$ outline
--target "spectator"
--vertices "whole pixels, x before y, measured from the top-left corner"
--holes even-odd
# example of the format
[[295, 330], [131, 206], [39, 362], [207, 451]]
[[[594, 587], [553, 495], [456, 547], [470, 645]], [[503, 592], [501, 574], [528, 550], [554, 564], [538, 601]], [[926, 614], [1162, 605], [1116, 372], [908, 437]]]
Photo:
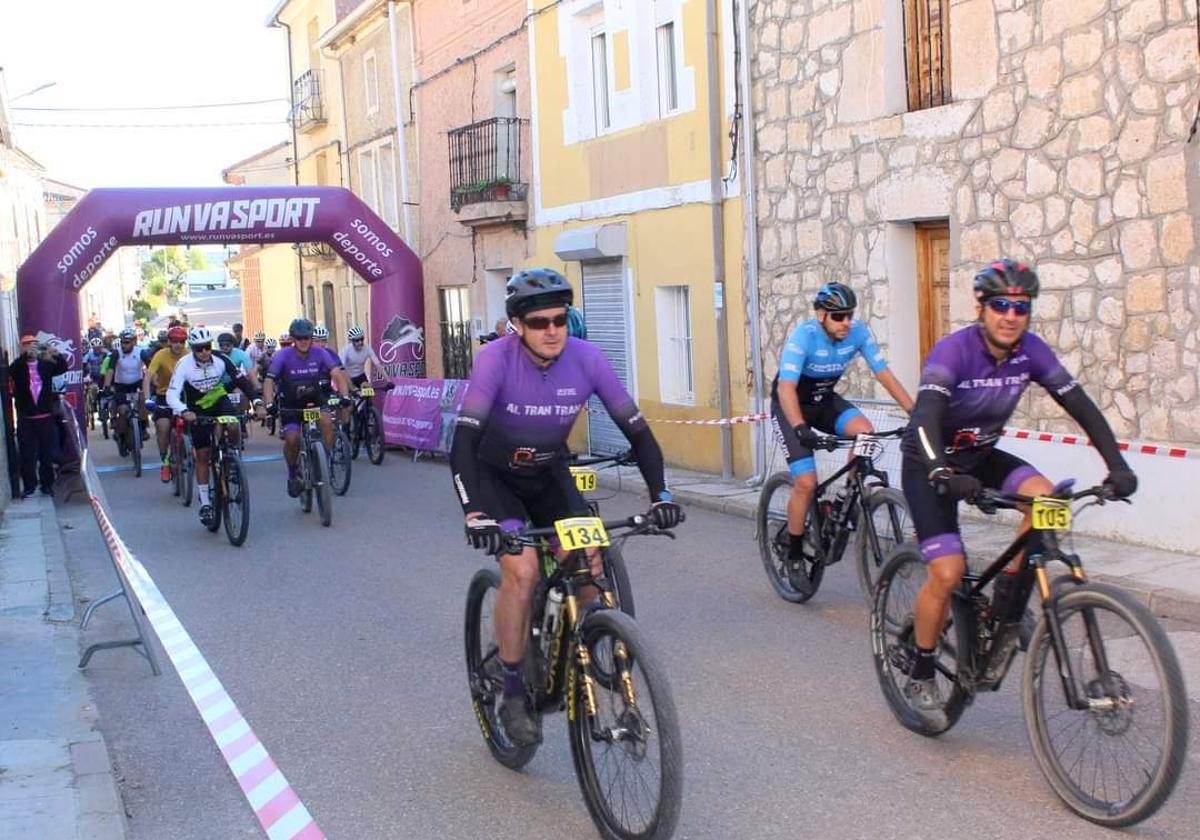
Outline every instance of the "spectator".
[[51, 495], [54, 481], [53, 459], [57, 446], [57, 429], [53, 412], [56, 398], [51, 385], [53, 378], [64, 374], [68, 367], [66, 359], [50, 346], [39, 347], [34, 336], [26, 335], [21, 338], [22, 355], [10, 368], [11, 379], [18, 426], [17, 431], [24, 496], [29, 497], [40, 487], [42, 493]]
[[250, 343], [249, 339], [244, 337], [244, 325], [240, 322], [232, 324], [232, 330], [235, 340], [235, 348], [246, 351]]

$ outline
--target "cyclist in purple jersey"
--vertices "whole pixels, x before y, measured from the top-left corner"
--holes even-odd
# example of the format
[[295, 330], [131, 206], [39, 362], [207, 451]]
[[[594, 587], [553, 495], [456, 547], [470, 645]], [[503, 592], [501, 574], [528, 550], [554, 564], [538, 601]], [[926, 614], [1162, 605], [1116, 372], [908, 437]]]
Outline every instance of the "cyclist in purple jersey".
[[[472, 546], [496, 554], [502, 577], [495, 609], [496, 633], [505, 686], [499, 716], [508, 736], [517, 746], [540, 742], [540, 726], [530, 708], [524, 682], [524, 649], [533, 593], [540, 577], [536, 551], [528, 546], [519, 554], [500, 554], [503, 532], [520, 528], [528, 521], [541, 528], [563, 517], [588, 513], [587, 505], [575, 487], [566, 462], [566, 441], [573, 423], [591, 395], [596, 394], [631, 443], [653, 502], [649, 515], [658, 528], [672, 528], [682, 520], [682, 512], [665, 487], [662, 453], [646, 422], [598, 347], [567, 335], [568, 309], [574, 295], [564, 276], [549, 269], [531, 269], [515, 273], [506, 286], [506, 310], [517, 333], [489, 343], [478, 352], [449, 453], [454, 484], [466, 516], [466, 534]], [[603, 568], [598, 552], [589, 552], [592, 574], [600, 577]]]
[[[1033, 301], [1040, 289], [1036, 273], [1023, 264], [1007, 259], [991, 263], [974, 278], [977, 322], [938, 341], [927, 357], [909, 429], [903, 442], [902, 484], [929, 574], [916, 599], [914, 624], [915, 660], [904, 691], [912, 707], [937, 726], [945, 726], [942, 700], [934, 676], [934, 648], [947, 616], [951, 594], [956, 589], [967, 566], [957, 520], [957, 503], [986, 487], [1026, 495], [1046, 495], [1052, 490], [1052, 483], [1024, 460], [994, 447], [1029, 383], [1039, 383], [1084, 429], [1110, 469], [1106, 482], [1118, 497], [1130, 496], [1138, 486], [1103, 415], [1042, 339], [1028, 332]], [[1016, 574], [1002, 574], [996, 578], [995, 602], [1013, 604], [995, 646], [1014, 645], [1028, 592], [1015, 592]], [[1041, 545], [1035, 530], [1025, 550], [1036, 553]], [[1025, 509], [1020, 531], [1030, 528], [1030, 511]], [[1019, 555], [1006, 572], [1016, 572], [1022, 559]]]
[[[280, 391], [280, 401], [284, 409], [296, 410], [329, 402], [338, 403], [328, 392], [328, 383], [332, 381], [334, 387], [342, 397], [349, 395], [349, 383], [342, 370], [340, 361], [327, 351], [313, 345], [313, 325], [307, 319], [297, 318], [289, 326], [289, 335], [295, 344], [275, 352], [265, 376], [263, 386], [263, 401], [268, 406], [274, 405], [277, 387]], [[295, 416], [283, 421], [281, 431], [284, 442], [284, 453], [288, 474], [287, 486], [289, 495], [294, 498], [299, 495], [298, 476], [298, 460], [300, 444], [300, 422]], [[321, 412], [320, 424], [327, 449], [331, 449], [333, 444], [333, 427], [330, 412]]]

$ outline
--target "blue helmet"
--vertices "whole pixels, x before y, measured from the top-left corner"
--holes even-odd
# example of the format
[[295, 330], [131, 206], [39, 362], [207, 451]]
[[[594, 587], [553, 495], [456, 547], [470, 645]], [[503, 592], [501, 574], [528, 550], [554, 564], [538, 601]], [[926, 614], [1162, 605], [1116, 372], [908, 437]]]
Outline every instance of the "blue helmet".
[[823, 285], [817, 293], [814, 299], [814, 307], [831, 312], [842, 312], [856, 309], [857, 302], [855, 294], [849, 286], [838, 282], [831, 282]]
[[583, 313], [578, 309], [573, 306], [568, 306], [568, 335], [574, 337], [582, 339], [587, 339], [587, 331], [585, 319]]

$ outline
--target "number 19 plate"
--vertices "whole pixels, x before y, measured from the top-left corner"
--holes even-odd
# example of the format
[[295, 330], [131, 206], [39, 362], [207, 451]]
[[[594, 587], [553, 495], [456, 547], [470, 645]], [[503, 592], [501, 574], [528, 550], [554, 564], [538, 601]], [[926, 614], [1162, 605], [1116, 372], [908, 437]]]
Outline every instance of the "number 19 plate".
[[1069, 530], [1071, 526], [1071, 510], [1068, 503], [1063, 500], [1053, 499], [1045, 497], [1036, 497], [1032, 506], [1032, 528], [1039, 530]]
[[856, 436], [852, 449], [852, 455], [865, 457], [873, 459], [878, 457], [883, 448], [877, 439], [863, 435]]
[[555, 529], [562, 548], [569, 551], [573, 550], [602, 547], [610, 545], [609, 538], [601, 520], [596, 517], [575, 517], [555, 521]]
[[596, 471], [580, 467], [571, 467], [570, 471], [573, 475], [576, 487], [581, 492], [585, 492], [594, 491], [597, 487], [598, 478]]

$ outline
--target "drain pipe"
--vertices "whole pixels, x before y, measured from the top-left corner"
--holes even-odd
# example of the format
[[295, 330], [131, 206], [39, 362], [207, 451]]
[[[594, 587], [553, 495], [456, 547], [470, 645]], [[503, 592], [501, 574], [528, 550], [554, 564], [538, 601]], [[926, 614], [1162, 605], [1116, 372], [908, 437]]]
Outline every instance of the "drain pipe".
[[[766, 409], [761, 339], [761, 320], [760, 316], [757, 205], [755, 172], [756, 146], [751, 90], [748, 0], [735, 0], [738, 32], [737, 45], [740, 55], [738, 84], [741, 88], [742, 110], [741, 118], [742, 152], [741, 166], [746, 264], [747, 300], [754, 413], [762, 415]], [[767, 422], [754, 423], [755, 432], [752, 438], [752, 446], [754, 475], [745, 482], [746, 487], [755, 487], [765, 482], [770, 441]]]
[[[412, 217], [411, 213], [406, 135], [399, 57], [399, 41], [396, 6], [396, 0], [389, 0], [388, 5], [391, 57], [393, 71], [394, 105], [400, 175], [399, 182], [401, 193], [400, 197], [403, 216], [404, 239], [410, 248], [415, 248], [412, 237]], [[411, 39], [412, 6], [410, 0], [404, 0], [404, 5], [408, 8], [410, 24], [410, 45]]]

